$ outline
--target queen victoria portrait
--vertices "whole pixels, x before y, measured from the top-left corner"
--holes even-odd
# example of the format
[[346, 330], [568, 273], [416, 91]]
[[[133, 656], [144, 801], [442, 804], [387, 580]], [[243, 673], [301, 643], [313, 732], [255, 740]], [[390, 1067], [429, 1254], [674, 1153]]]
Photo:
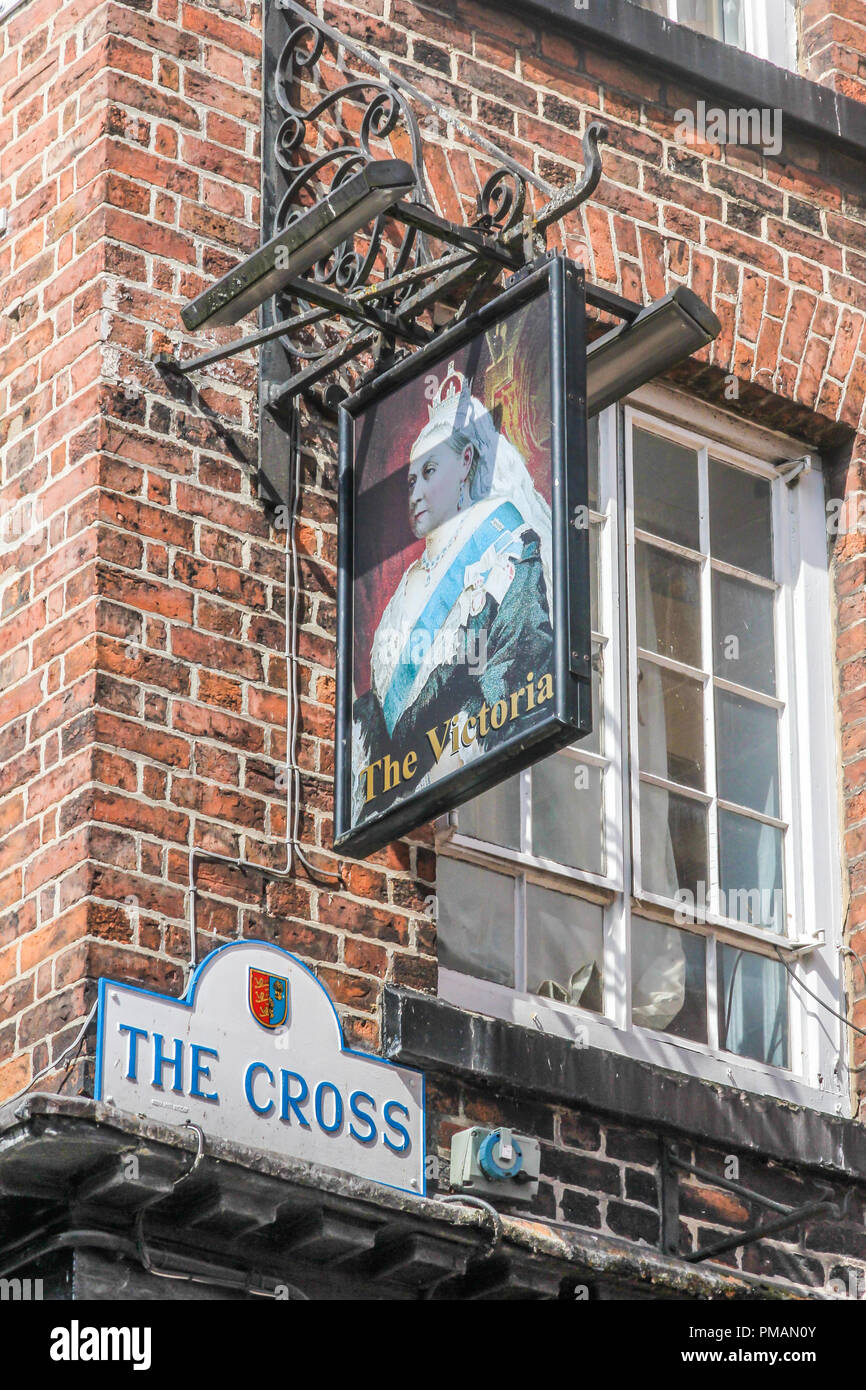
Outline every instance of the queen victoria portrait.
[[413, 788], [423, 788], [459, 769], [516, 732], [516, 722], [553, 699], [552, 546], [550, 506], [534, 484], [525, 460], [496, 424], [490, 411], [473, 392], [473, 382], [450, 363], [429, 379], [426, 414], [407, 453], [403, 502], [412, 535], [424, 548], [403, 571], [376, 626], [370, 651], [370, 688], [353, 701], [352, 812], [355, 823], [387, 807], [410, 776]]

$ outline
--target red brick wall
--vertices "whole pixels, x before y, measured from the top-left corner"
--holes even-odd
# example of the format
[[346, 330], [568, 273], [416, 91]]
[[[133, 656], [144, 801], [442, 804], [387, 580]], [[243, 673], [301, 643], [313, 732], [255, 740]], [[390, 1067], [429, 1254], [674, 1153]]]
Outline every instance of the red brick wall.
[[801, 16], [801, 70], [812, 80], [830, 87], [844, 95], [860, 101], [866, 100], [866, 0], [817, 0], [805, 0]]
[[[0, 1096], [14, 1091], [67, 1045], [91, 1004], [95, 978], [107, 971], [176, 988], [188, 953], [185, 895], [189, 836], [233, 854], [245, 828], [282, 832], [270, 763], [259, 767], [256, 755], [275, 755], [266, 711], [285, 675], [271, 653], [282, 648], [282, 541], [271, 538], [242, 466], [226, 455], [224, 433], [195, 410], [171, 412], [150, 358], [177, 326], [177, 305], [252, 245], [258, 236], [259, 14], [253, 6], [152, 5], [32, 0], [0, 27], [0, 204], [8, 209], [8, 229], [0, 244], [0, 415], [3, 432], [2, 498], [8, 542], [0, 630], [0, 824], [4, 837], [0, 851]], [[229, 365], [205, 397], [240, 458], [255, 454], [253, 367]], [[84, 1084], [81, 1068], [66, 1089]]]
[[[29, 1], [0, 26], [0, 208], [9, 208], [9, 229], [0, 240], [0, 408], [6, 564], [0, 600], [0, 1099], [15, 1092], [66, 1047], [87, 1014], [101, 973], [177, 991], [188, 963], [190, 846], [280, 866], [285, 832], [285, 541], [255, 496], [255, 365], [250, 356], [218, 366], [179, 399], [150, 363], [159, 348], [181, 345], [179, 306], [258, 242], [260, 11], [254, 0]], [[600, 283], [644, 299], [686, 282], [714, 306], [724, 332], [684, 378], [697, 394], [722, 401], [733, 373], [741, 391], [729, 408], [827, 447], [855, 440], [839, 486], [857, 495], [866, 461], [866, 230], [861, 167], [838, 156], [826, 175], [822, 144], [785, 132], [782, 155], [677, 144], [676, 113], [702, 96], [488, 5], [368, 0], [325, 7], [344, 30], [398, 55], [405, 72], [547, 178], [561, 184], [580, 175], [580, 134], [595, 115], [610, 126], [604, 180], [588, 207], [570, 220], [568, 244]], [[198, 869], [198, 954], [241, 933], [271, 938], [311, 962], [336, 999], [351, 1041], [375, 1049], [382, 981], [435, 989], [435, 930], [422, 909], [436, 882], [431, 834], [425, 830], [360, 864], [344, 864], [346, 889], [208, 865]], [[303, 428], [299, 754], [304, 776], [301, 840], [314, 862], [330, 868], [336, 541], [334, 435], [310, 415]], [[540, 1211], [653, 1240], [652, 1161], [604, 1146], [594, 1121], [538, 1107], [537, 1125], [547, 1147]], [[835, 543], [840, 696], [852, 944], [866, 954], [866, 554], [857, 531]], [[467, 161], [440, 134], [428, 168], [453, 216], [471, 206]], [[468, 1117], [504, 1114], [485, 1097], [443, 1089], [433, 1095], [444, 1138]], [[86, 1092], [91, 1081], [85, 1051], [64, 1089]], [[866, 1025], [866, 996], [856, 975], [855, 1018]], [[15, 522], [33, 500], [39, 514]]]

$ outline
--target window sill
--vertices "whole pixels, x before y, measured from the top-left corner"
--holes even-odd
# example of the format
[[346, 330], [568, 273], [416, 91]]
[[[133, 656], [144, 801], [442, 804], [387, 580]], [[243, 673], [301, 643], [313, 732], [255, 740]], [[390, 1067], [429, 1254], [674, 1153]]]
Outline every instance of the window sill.
[[[662, 18], [625, 0], [605, 0], [605, 4], [576, 9], [572, 0], [529, 0], [529, 8], [576, 40], [598, 45], [611, 54], [637, 62], [640, 74], [650, 68], [675, 78], [689, 89], [709, 98], [717, 92], [725, 108], [745, 103], [759, 108], [782, 109], [785, 119], [827, 147], [827, 154], [837, 148], [861, 158], [866, 144], [866, 111], [862, 104], [784, 68]], [[526, 18], [527, 0], [506, 0], [506, 6]]]
[[861, 1178], [866, 1177], [866, 1129], [855, 1121], [772, 1097], [756, 1095], [592, 1047], [576, 1048], [573, 1041], [465, 1010], [428, 995], [386, 985], [383, 998], [383, 1044], [386, 1057], [431, 1071], [447, 1071], [490, 1087], [602, 1113], [616, 1119], [702, 1140], [728, 1148], [750, 1151], [784, 1163]]

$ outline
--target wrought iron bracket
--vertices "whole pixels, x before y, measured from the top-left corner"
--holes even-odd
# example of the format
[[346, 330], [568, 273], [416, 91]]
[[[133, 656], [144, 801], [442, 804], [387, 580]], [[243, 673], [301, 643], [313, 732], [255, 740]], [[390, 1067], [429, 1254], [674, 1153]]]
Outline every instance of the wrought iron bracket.
[[[664, 1253], [674, 1255], [688, 1263], [699, 1263], [713, 1256], [754, 1243], [763, 1238], [785, 1231], [813, 1217], [824, 1216], [832, 1220], [842, 1220], [852, 1194], [848, 1193], [841, 1203], [835, 1200], [830, 1188], [822, 1184], [824, 1194], [798, 1207], [791, 1207], [759, 1194], [737, 1181], [720, 1176], [699, 1166], [685, 1162], [679, 1157], [676, 1143], [662, 1139], [660, 1159], [661, 1248]], [[681, 1172], [688, 1173], [715, 1187], [731, 1193], [775, 1213], [770, 1219], [729, 1237], [723, 1237], [688, 1253], [680, 1254], [679, 1207], [679, 1176]]]
[[[332, 207], [340, 207], [345, 187], [390, 149], [415, 176], [414, 190], [381, 210], [371, 226], [351, 235], [262, 303], [259, 330], [188, 358], [162, 352], [155, 360], [167, 380], [183, 378], [250, 349], [259, 348], [261, 420], [259, 477], [265, 502], [285, 503], [290, 475], [285, 431], [298, 399], [329, 380], [344, 386], [340, 373], [358, 359], [393, 355], [398, 341], [412, 348], [426, 345], [437, 332], [469, 314], [500, 277], [532, 265], [545, 253], [547, 230], [593, 195], [603, 174], [599, 143], [608, 137], [602, 122], [591, 122], [582, 140], [584, 170], [581, 179], [559, 190], [524, 166], [367, 50], [293, 0], [266, 0], [264, 31], [263, 245], [220, 282], [184, 308], [182, 318], [193, 331], [215, 316], [209, 306], [237, 285], [264, 281], [278, 244], [298, 241], [301, 226], [326, 221]], [[426, 143], [417, 112], [425, 109], [457, 132], [471, 153], [475, 146], [489, 171], [491, 155], [498, 163], [481, 187], [475, 220], [461, 226], [436, 207], [425, 168]], [[632, 319], [642, 308], [612, 293], [588, 285], [587, 301], [621, 318]], [[437, 255], [430, 242], [449, 248]]]

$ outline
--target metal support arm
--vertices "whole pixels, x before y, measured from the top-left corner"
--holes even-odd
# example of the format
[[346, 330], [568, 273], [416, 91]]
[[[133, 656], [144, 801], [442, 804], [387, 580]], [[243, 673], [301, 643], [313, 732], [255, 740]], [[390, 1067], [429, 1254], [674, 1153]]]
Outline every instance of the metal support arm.
[[660, 1170], [662, 1227], [661, 1242], [664, 1253], [679, 1255], [679, 1172], [686, 1172], [716, 1187], [732, 1193], [778, 1214], [773, 1219], [756, 1224], [737, 1234], [721, 1238], [679, 1257], [689, 1263], [698, 1263], [711, 1257], [749, 1244], [797, 1225], [810, 1217], [824, 1215], [834, 1220], [842, 1219], [847, 1199], [841, 1204], [835, 1201], [830, 1190], [826, 1187], [823, 1195], [799, 1207], [789, 1207], [752, 1190], [735, 1180], [723, 1177], [699, 1166], [685, 1162], [679, 1157], [675, 1143], [662, 1141]]
[[[395, 341], [422, 347], [433, 335], [418, 319], [437, 309], [434, 331], [470, 315], [502, 273], [518, 273], [545, 252], [547, 230], [591, 196], [603, 175], [599, 143], [608, 137], [604, 123], [591, 121], [583, 137], [582, 177], [560, 190], [470, 127], [459, 114], [411, 84], [400, 72], [293, 0], [278, 0], [266, 9], [263, 150], [263, 222], [269, 241], [184, 307], [181, 317], [188, 331], [232, 321], [262, 304], [261, 329], [185, 359], [162, 353], [154, 360], [167, 379], [180, 379], [250, 349], [259, 348], [261, 416], [260, 477], [267, 499], [283, 498], [283, 430], [297, 399], [365, 354], [393, 353]], [[480, 190], [475, 218], [464, 227], [442, 215], [431, 193], [425, 163], [426, 137], [440, 139], [440, 121], [485, 155], [475, 172]], [[611, 291], [589, 286], [587, 302], [628, 322], [641, 309]], [[435, 114], [436, 124], [419, 125], [418, 107]], [[350, 128], [346, 123], [343, 102], [356, 113]], [[433, 253], [431, 243], [453, 248], [445, 255]], [[541, 205], [536, 212], [529, 201], [532, 194]]]
[[[158, 366], [184, 375], [336, 315], [418, 346], [429, 341], [430, 334], [412, 320], [468, 274], [478, 277], [486, 263], [516, 272], [527, 263], [524, 252], [525, 228], [520, 224], [493, 236], [480, 226], [460, 226], [443, 218], [422, 203], [400, 200], [391, 207], [387, 214], [407, 227], [449, 244], [462, 252], [449, 272], [447, 256], [351, 295], [342, 294], [317, 279], [296, 278], [281, 286], [281, 294], [312, 303], [327, 312], [306, 314], [279, 323], [184, 362], [162, 352], [156, 360]], [[607, 126], [593, 121], [583, 137], [584, 177], [579, 183], [567, 186], [547, 202], [530, 224], [533, 232], [543, 234], [547, 228], [583, 203], [596, 188], [603, 172], [599, 141], [607, 137]], [[370, 306], [369, 299], [383, 297], [405, 278], [429, 278], [432, 284], [403, 302], [397, 315]], [[627, 320], [633, 319], [642, 308], [609, 290], [588, 286], [587, 301]], [[312, 374], [317, 380], [328, 373], [309, 368], [299, 373], [280, 393], [281, 406], [294, 396]], [[214, 291], [202, 295], [182, 312], [190, 324], [208, 316]], [[338, 351], [320, 358], [320, 366], [327, 361], [333, 371], [336, 357], [343, 363], [355, 354]], [[244, 265], [256, 262], [257, 253]]]
[[449, 244], [471, 252], [481, 260], [488, 260], [512, 270], [520, 268], [523, 263], [523, 258], [494, 238], [473, 227], [465, 227], [449, 222], [422, 205], [403, 201], [392, 207], [390, 215], [403, 223]]

